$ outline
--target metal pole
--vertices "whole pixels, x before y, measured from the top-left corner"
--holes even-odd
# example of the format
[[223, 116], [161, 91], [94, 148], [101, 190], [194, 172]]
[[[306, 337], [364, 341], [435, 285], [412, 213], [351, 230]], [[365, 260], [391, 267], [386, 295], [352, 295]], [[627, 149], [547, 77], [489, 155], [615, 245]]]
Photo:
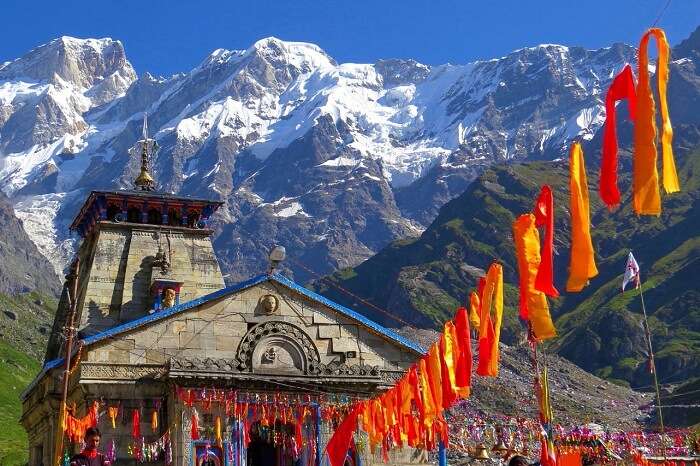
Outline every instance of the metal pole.
[[444, 444], [442, 440], [440, 440], [438, 444], [438, 448], [439, 466], [447, 466], [447, 451]]
[[320, 404], [315, 407], [315, 424], [316, 430], [315, 434], [316, 444], [316, 449], [315, 466], [320, 466], [321, 464], [322, 454], [323, 450], [321, 444], [321, 408]]
[[67, 292], [69, 304], [68, 321], [66, 328], [67, 336], [65, 363], [65, 367], [63, 377], [63, 387], [61, 403], [59, 409], [59, 414], [54, 455], [54, 462], [55, 466], [61, 466], [61, 459], [62, 455], [64, 434], [63, 427], [67, 413], [66, 408], [68, 391], [71, 359], [74, 331], [74, 320], [76, 307], [79, 269], [79, 258], [77, 258], [72, 266], [71, 271], [67, 278], [71, 282]]
[[652, 344], [651, 336], [643, 295], [641, 280], [641, 275], [639, 278], [639, 287], [641, 303], [643, 312], [645, 331], [645, 340], [646, 338], [649, 354], [650, 362], [650, 366], [653, 376], [655, 389], [656, 393], [660, 432], [661, 434], [661, 443], [664, 460], [666, 459], [665, 432], [664, 424], [663, 420], [659, 385], [658, 380]]

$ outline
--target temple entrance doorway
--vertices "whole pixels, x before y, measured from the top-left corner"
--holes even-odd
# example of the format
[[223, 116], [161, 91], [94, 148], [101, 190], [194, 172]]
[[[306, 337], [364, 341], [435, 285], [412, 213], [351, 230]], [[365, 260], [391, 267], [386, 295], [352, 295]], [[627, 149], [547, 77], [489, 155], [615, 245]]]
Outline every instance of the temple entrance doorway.
[[247, 449], [247, 466], [302, 466], [303, 463], [301, 449], [296, 445], [295, 434], [295, 425], [291, 423], [284, 424], [278, 420], [273, 426], [264, 426], [257, 422], [251, 426], [249, 434], [250, 436], [250, 442]]

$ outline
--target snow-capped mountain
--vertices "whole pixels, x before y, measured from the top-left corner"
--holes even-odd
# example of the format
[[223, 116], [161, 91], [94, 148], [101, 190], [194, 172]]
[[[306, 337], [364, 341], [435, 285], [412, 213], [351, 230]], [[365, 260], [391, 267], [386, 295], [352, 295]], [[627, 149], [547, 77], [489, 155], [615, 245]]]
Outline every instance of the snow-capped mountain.
[[58, 270], [63, 267], [72, 248], [65, 228], [88, 189], [115, 187], [129, 189], [139, 164], [128, 152], [138, 138], [145, 113], [161, 149], [153, 165], [162, 191], [213, 197], [226, 201], [217, 218], [215, 246], [232, 281], [264, 269], [266, 251], [272, 243], [284, 243], [294, 261], [287, 263], [297, 274], [308, 276], [299, 263], [321, 273], [360, 262], [394, 239], [416, 234], [429, 223], [441, 205], [462, 192], [471, 180], [488, 164], [511, 159], [560, 157], [572, 137], [592, 138], [604, 119], [603, 93], [615, 72], [634, 58], [634, 47], [618, 44], [597, 51], [551, 44], [517, 50], [505, 57], [462, 65], [427, 66], [411, 60], [384, 60], [374, 64], [338, 64], [316, 45], [266, 38], [241, 51], [216, 50], [192, 71], [161, 79], [146, 73], [137, 79], [120, 43], [109, 39], [76, 39], [61, 37], [21, 57], [0, 67], [0, 181], [29, 234]]

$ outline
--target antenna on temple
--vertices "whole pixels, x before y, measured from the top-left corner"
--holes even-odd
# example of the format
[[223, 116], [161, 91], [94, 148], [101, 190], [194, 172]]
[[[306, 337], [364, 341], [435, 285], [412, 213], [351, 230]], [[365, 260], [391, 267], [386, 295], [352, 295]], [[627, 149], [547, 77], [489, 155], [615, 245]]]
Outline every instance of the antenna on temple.
[[147, 114], [144, 113], [143, 128], [143, 132], [142, 139], [138, 141], [141, 151], [141, 167], [139, 176], [134, 181], [134, 185], [139, 189], [143, 191], [155, 191], [155, 182], [149, 171], [149, 166], [150, 158], [154, 155], [157, 148], [156, 140], [148, 137], [148, 131]]

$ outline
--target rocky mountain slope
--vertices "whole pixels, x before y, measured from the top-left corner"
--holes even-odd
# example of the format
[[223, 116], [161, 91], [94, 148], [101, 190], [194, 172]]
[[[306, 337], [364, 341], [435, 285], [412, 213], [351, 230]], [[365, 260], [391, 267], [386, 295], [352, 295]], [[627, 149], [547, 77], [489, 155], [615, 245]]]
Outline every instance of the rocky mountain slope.
[[2, 227], [2, 233], [0, 237], [0, 293], [13, 294], [35, 290], [41, 290], [45, 293], [56, 295], [60, 292], [61, 285], [59, 279], [49, 261], [40, 253], [35, 244], [26, 233], [23, 222], [15, 216], [15, 212], [10, 202], [4, 194], [0, 193], [0, 223]]
[[[688, 110], [687, 103], [697, 101], [700, 91], [697, 69], [700, 55], [700, 33], [696, 33], [674, 50], [669, 99], [675, 134], [674, 143], [682, 186], [682, 193], [664, 197], [664, 212], [659, 218], [634, 216], [630, 204], [630, 126], [623, 127], [620, 136], [623, 146], [620, 184], [627, 190], [622, 208], [610, 213], [602, 204], [597, 194], [600, 135], [584, 145], [590, 186], [594, 246], [600, 275], [581, 294], [565, 294], [551, 303], [560, 337], [552, 343], [553, 349], [585, 369], [604, 377], [623, 380], [637, 387], [649, 386], [639, 302], [636, 292], [620, 293], [620, 282], [628, 249], [634, 250], [643, 272], [645, 299], [650, 312], [660, 378], [665, 383], [681, 382], [700, 375], [700, 297], [696, 278], [700, 255], [700, 184], [697, 176], [700, 171], [700, 125], [697, 116]], [[361, 265], [335, 273], [328, 281], [318, 281], [319, 288], [333, 299], [357, 306], [361, 304], [336, 286], [368, 299], [373, 303], [418, 326], [434, 325], [452, 314], [493, 259], [500, 259], [504, 264], [508, 310], [504, 340], [513, 343], [523, 336], [516, 318], [517, 295], [517, 275], [511, 229], [515, 216], [531, 210], [540, 185], [546, 183], [553, 186], [556, 208], [555, 274], [558, 290], [564, 290], [569, 258], [568, 170], [566, 161], [499, 165], [488, 170], [460, 196], [444, 205], [435, 220], [420, 237], [395, 242]], [[393, 326], [402, 324], [379, 312], [373, 312], [373, 317]]]
[[[216, 247], [232, 282], [265, 268], [265, 253], [273, 242], [285, 244], [291, 256], [319, 273], [358, 264], [395, 239], [417, 234], [431, 222], [442, 204], [462, 192], [471, 180], [492, 163], [533, 157], [549, 159], [561, 156], [570, 137], [592, 138], [604, 118], [602, 95], [614, 73], [634, 57], [634, 47], [618, 44], [595, 51], [550, 44], [518, 50], [502, 58], [460, 65], [427, 66], [411, 60], [383, 60], [373, 64], [338, 64], [316, 45], [266, 38], [241, 51], [216, 50], [191, 71], [166, 78], [135, 74], [120, 42], [109, 39], [78, 39], [62, 37], [0, 67], [0, 180], [31, 237], [59, 271], [66, 263], [73, 246], [65, 228], [89, 188], [130, 188], [138, 162], [127, 154], [137, 139], [145, 112], [161, 148], [154, 164], [156, 177], [163, 191], [218, 198], [227, 202], [215, 220]], [[292, 262], [288, 271], [303, 280], [310, 276]]]
[[[638, 386], [648, 384], [644, 355], [645, 349], [638, 296], [635, 292], [619, 293], [628, 247], [633, 247], [644, 273], [646, 303], [651, 315], [660, 376], [666, 382], [680, 381], [689, 376], [700, 374], [699, 315], [700, 303], [694, 276], [700, 252], [697, 248], [700, 219], [698, 212], [700, 193], [697, 184], [689, 181], [689, 176], [700, 169], [699, 150], [681, 159], [681, 175], [688, 192], [666, 199], [664, 214], [658, 219], [636, 219], [628, 206], [613, 214], [609, 214], [593, 194], [593, 235], [599, 274], [581, 294], [566, 294], [550, 302], [560, 337], [552, 343], [555, 350], [587, 370], [602, 376], [627, 380]], [[562, 163], [552, 164], [538, 162], [490, 168], [460, 196], [444, 206], [436, 220], [421, 237], [394, 243], [369, 260], [354, 268], [341, 271], [317, 284], [322, 293], [340, 302], [369, 310], [371, 317], [395, 326], [407, 322], [420, 326], [435, 326], [452, 315], [493, 259], [500, 259], [504, 265], [506, 312], [503, 340], [513, 345], [525, 336], [517, 317], [517, 268], [510, 227], [516, 216], [532, 209], [532, 203], [542, 183], [549, 183], [554, 191], [556, 207], [555, 240], [555, 284], [561, 292], [565, 286], [569, 256], [567, 168]], [[367, 307], [339, 289], [337, 285], [400, 317], [402, 322]], [[595, 188], [595, 176], [590, 187]]]

